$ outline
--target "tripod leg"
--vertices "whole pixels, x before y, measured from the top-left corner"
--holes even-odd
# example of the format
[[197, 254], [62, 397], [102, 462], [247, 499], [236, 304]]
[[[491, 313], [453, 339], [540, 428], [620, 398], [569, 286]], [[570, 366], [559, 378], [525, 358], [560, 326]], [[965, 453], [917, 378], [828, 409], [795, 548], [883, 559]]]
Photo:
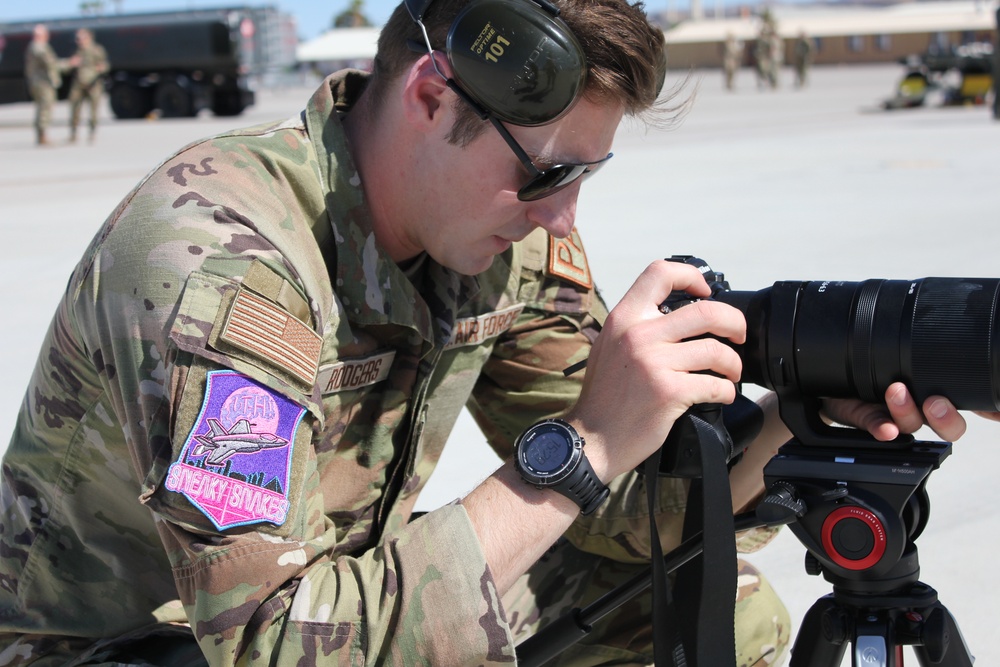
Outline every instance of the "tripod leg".
[[831, 594], [818, 599], [805, 614], [792, 649], [789, 667], [840, 667], [846, 650], [847, 640], [847, 625], [846, 616], [833, 599]]
[[928, 613], [924, 622], [919, 644], [913, 647], [920, 667], [972, 667], [975, 660], [970, 652], [955, 618], [942, 604], [938, 603], [924, 611]]

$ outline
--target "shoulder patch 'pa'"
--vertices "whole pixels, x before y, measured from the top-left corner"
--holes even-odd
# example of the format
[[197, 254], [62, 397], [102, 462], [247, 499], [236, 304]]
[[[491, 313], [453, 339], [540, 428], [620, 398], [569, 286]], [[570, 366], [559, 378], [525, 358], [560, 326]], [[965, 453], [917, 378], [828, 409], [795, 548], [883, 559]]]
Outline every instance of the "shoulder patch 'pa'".
[[561, 239], [550, 237], [549, 246], [549, 273], [554, 276], [571, 282], [588, 289], [594, 286], [581, 238], [575, 227], [567, 238]]
[[200, 413], [177, 460], [171, 465], [165, 483], [166, 489], [183, 495], [221, 530], [237, 526], [265, 522], [281, 525], [286, 521], [289, 506], [288, 493], [291, 457], [295, 432], [306, 409], [235, 371], [214, 371], [207, 374], [205, 395]]

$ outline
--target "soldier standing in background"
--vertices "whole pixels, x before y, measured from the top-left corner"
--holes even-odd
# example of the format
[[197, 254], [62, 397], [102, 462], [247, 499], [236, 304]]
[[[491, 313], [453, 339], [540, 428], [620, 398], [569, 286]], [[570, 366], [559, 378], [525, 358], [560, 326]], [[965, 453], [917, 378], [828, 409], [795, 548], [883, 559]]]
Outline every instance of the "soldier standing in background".
[[25, 55], [25, 76], [32, 99], [36, 107], [35, 123], [37, 144], [44, 145], [49, 143], [46, 136], [46, 130], [51, 120], [51, 111], [56, 99], [58, 89], [62, 83], [61, 72], [66, 69], [66, 62], [59, 59], [49, 43], [49, 30], [44, 24], [37, 24], [33, 30], [33, 37]]
[[725, 79], [725, 85], [727, 90], [734, 90], [734, 85], [735, 75], [741, 65], [743, 50], [743, 43], [735, 38], [732, 33], [727, 33], [727, 37], [724, 46], [723, 62]]
[[777, 84], [776, 71], [774, 59], [773, 37], [776, 31], [773, 19], [769, 11], [765, 10], [761, 17], [761, 24], [754, 50], [756, 65], [758, 90], [765, 87], [775, 88]]
[[779, 88], [779, 73], [784, 61], [784, 55], [783, 40], [779, 33], [776, 23], [772, 22], [768, 36], [768, 43], [772, 54], [769, 61], [768, 80], [773, 90]]
[[93, 33], [84, 27], [76, 32], [77, 51], [69, 61], [76, 71], [69, 97], [71, 105], [70, 134], [70, 143], [75, 142], [80, 118], [81, 106], [85, 100], [89, 102], [90, 109], [89, 140], [93, 141], [96, 131], [100, 101], [103, 95], [103, 77], [109, 68], [107, 55], [105, 49], [94, 41]]
[[797, 89], [803, 87], [807, 84], [808, 70], [811, 64], [814, 47], [813, 42], [804, 31], [801, 31], [795, 44], [793, 52], [795, 75], [795, 85]]

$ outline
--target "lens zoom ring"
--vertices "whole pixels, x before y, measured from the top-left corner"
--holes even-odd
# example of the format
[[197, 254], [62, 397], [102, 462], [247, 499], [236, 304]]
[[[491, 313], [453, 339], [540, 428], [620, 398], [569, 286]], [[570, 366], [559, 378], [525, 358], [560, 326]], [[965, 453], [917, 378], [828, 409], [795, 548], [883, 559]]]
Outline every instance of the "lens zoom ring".
[[873, 333], [876, 308], [881, 280], [872, 280], [862, 283], [858, 293], [852, 326], [849, 355], [851, 362], [851, 378], [860, 398], [871, 401], [881, 400], [880, 392], [877, 390], [875, 378], [875, 365], [873, 357]]
[[917, 295], [913, 313], [912, 340], [913, 390], [920, 401], [938, 393], [947, 396], [961, 409], [995, 409], [992, 381], [992, 344], [997, 291], [994, 283], [992, 291], [979, 282], [962, 282], [958, 279], [923, 279]]

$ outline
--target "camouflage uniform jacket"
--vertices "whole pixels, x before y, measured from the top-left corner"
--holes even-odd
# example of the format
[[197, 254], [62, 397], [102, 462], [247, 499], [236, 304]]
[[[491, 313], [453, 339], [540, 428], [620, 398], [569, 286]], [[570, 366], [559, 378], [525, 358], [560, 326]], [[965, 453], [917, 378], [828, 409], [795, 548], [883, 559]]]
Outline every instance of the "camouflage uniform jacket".
[[74, 87], [80, 87], [86, 90], [99, 83], [100, 77], [107, 72], [109, 66], [106, 51], [100, 44], [93, 43], [85, 48], [79, 48], [76, 53], [80, 60], [77, 66], [74, 81]]
[[[514, 436], [534, 420], [566, 410], [579, 392], [579, 377], [566, 381], [560, 370], [584, 358], [606, 312], [572, 239], [552, 242], [541, 232], [511, 249], [478, 277], [459, 276], [428, 259], [404, 274], [375, 243], [359, 181], [338, 118], [367, 79], [346, 73], [321, 86], [300, 117], [196, 142], [159, 165], [111, 214], [75, 270], [45, 341], [4, 462], [0, 505], [0, 656], [24, 665], [47, 651], [54, 659], [93, 651], [93, 642], [163, 631], [170, 624], [189, 624], [211, 664], [313, 664], [323, 656], [333, 664], [459, 665], [511, 661], [514, 647], [485, 560], [464, 508], [457, 502], [409, 522], [411, 510], [463, 405], [467, 404], [501, 456], [509, 455]], [[629, 544], [591, 526], [580, 529], [580, 542]], [[554, 258], [558, 271], [576, 281], [554, 278], [548, 262]]]
[[61, 86], [62, 81], [61, 72], [65, 65], [57, 56], [50, 44], [31, 41], [25, 54], [25, 76], [29, 89], [38, 86], [50, 86], [57, 89]]
[[[158, 167], [111, 213], [72, 276], [44, 343], [4, 462], [0, 498], [0, 665], [65, 664], [68, 658], [99, 657], [124, 639], [191, 628], [210, 664], [466, 665], [512, 662], [512, 636], [474, 531], [461, 503], [452, 503], [410, 522], [411, 510], [465, 404], [502, 458], [525, 425], [568, 409], [579, 392], [581, 372], [567, 381], [561, 369], [585, 358], [607, 310], [591, 284], [578, 235], [556, 241], [537, 231], [475, 277], [457, 275], [426, 258], [404, 273], [375, 243], [359, 179], [338, 118], [368, 80], [359, 73], [342, 73], [323, 84], [300, 115], [285, 122], [238, 131], [189, 145]], [[616, 479], [611, 501], [568, 533], [581, 548], [625, 560], [648, 561], [644, 491], [633, 475]], [[676, 544], [683, 518], [682, 485], [663, 484], [661, 531]]]

